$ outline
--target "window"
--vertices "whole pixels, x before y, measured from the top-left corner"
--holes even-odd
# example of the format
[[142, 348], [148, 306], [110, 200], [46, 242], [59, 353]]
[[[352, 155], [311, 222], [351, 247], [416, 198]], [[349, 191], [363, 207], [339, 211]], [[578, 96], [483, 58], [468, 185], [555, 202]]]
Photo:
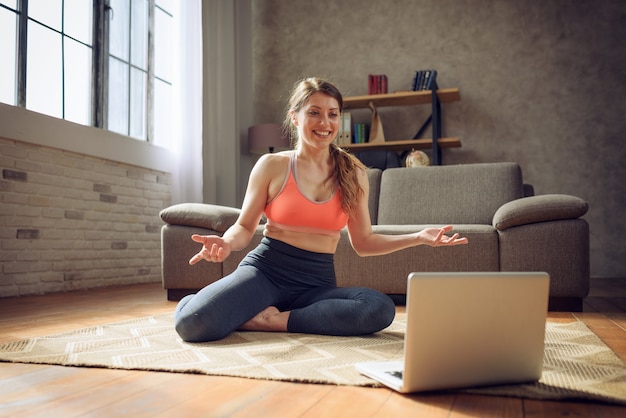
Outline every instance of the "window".
[[3, 80], [0, 84], [0, 102], [16, 105], [16, 92], [17, 88], [16, 84], [17, 50], [17, 31], [16, 4], [17, 0], [7, 1], [2, 0], [0, 11], [0, 39], [3, 39], [0, 43], [0, 80]]
[[0, 87], [0, 101], [80, 124], [101, 127], [121, 134], [167, 146], [170, 125], [172, 85], [171, 64], [172, 60], [171, 45], [174, 0], [0, 0], [0, 75], [3, 81]]

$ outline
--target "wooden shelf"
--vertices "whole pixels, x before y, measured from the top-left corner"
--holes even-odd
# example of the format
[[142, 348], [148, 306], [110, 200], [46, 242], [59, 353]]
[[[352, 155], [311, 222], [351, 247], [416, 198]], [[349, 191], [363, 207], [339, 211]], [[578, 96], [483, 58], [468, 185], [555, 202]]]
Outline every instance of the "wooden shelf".
[[[386, 140], [379, 129], [372, 142], [357, 144], [345, 144], [340, 146], [346, 149], [354, 151], [380, 149], [386, 149], [400, 152], [412, 149], [432, 149], [432, 165], [442, 165], [441, 148], [456, 148], [461, 147], [461, 139], [457, 137], [442, 137], [441, 116], [441, 104], [461, 100], [459, 88], [439, 89], [434, 81], [433, 90], [417, 91], [401, 91], [396, 93], [343, 97], [343, 105], [347, 109], [370, 108], [374, 113], [377, 107], [408, 106], [430, 104], [432, 109], [431, 116], [418, 131], [416, 136], [420, 136], [424, 127], [431, 123], [432, 139]], [[381, 123], [379, 118], [377, 123]]]
[[[344, 97], [344, 106], [347, 108], [363, 108], [367, 107], [371, 101], [376, 107], [397, 106], [404, 106], [424, 104], [429, 104], [432, 100], [432, 93], [429, 89], [425, 91], [407, 91], [385, 94]], [[437, 95], [440, 102], [444, 103], [460, 101], [460, 92], [458, 88], [449, 88], [445, 89], [437, 89]]]
[[[354, 151], [377, 149], [386, 149], [396, 151], [403, 151], [409, 149], [432, 149], [432, 139], [410, 139], [408, 140], [393, 140], [377, 143], [348, 144], [340, 146], [343, 148]], [[461, 147], [461, 138], [457, 137], [450, 137], [446, 138], [439, 138], [438, 143], [441, 148], [457, 148]]]

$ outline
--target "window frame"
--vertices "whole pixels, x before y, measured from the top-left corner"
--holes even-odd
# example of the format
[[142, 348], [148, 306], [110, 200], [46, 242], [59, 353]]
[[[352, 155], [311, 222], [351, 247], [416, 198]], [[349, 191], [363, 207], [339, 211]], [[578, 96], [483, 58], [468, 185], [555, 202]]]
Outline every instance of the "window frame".
[[[108, 0], [93, 0], [93, 49], [91, 98], [92, 102], [91, 117], [91, 125], [83, 125], [26, 109], [27, 23], [28, 0], [18, 0], [16, 10], [4, 5], [0, 6], [16, 13], [17, 27], [15, 105], [0, 102], [0, 138], [60, 149], [170, 173], [174, 171], [175, 155], [172, 151], [152, 143], [151, 138], [139, 139], [110, 131], [105, 128], [107, 96], [106, 86], [108, 81], [108, 74], [106, 70], [108, 53], [107, 42], [103, 42], [108, 33], [108, 21], [104, 17], [109, 4]], [[151, 10], [156, 0], [149, 0]], [[101, 21], [101, 26], [95, 23]]]
[[[109, 130], [109, 116], [108, 112], [109, 104], [108, 88], [109, 84], [109, 46], [110, 16], [113, 11], [109, 0], [92, 0], [92, 48], [91, 71], [91, 94], [90, 125], [85, 125]], [[145, 115], [145, 120], [144, 124], [145, 136], [140, 138], [131, 135], [129, 129], [128, 134], [121, 134], [136, 140], [150, 142], [154, 142], [155, 84], [155, 17], [157, 5], [155, 0], [145, 0], [148, 6], [147, 39], [147, 68], [146, 75], [147, 79], [145, 99], [143, 103]], [[29, 0], [18, 0], [16, 10], [4, 5], [0, 6], [16, 13], [17, 24], [16, 69], [16, 91], [15, 106], [27, 108], [27, 71], [28, 19], [28, 8]], [[45, 25], [49, 29], [68, 37], [68, 35], [57, 31]]]

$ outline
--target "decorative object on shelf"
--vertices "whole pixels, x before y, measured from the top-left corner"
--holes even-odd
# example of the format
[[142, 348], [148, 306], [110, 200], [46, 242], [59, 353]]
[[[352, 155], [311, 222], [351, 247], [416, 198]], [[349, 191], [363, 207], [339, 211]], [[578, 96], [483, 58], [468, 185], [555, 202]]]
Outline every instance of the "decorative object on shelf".
[[251, 126], [248, 130], [249, 150], [251, 154], [259, 154], [272, 153], [276, 151], [286, 150], [290, 148], [289, 137], [284, 131], [282, 125], [271, 123]]
[[373, 103], [369, 102], [368, 106], [371, 111], [371, 122], [368, 143], [384, 143], [385, 139], [382, 122], [377, 110]]
[[419, 150], [412, 149], [408, 154], [406, 158], [405, 163], [406, 167], [423, 167], [430, 166], [430, 159], [428, 155], [424, 152]]

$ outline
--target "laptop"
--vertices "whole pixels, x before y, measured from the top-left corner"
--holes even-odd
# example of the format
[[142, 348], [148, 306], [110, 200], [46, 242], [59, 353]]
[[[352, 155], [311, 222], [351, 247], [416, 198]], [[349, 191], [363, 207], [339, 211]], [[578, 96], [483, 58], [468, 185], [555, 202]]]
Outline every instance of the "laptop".
[[549, 276], [546, 272], [505, 272], [417, 273], [413, 272], [408, 278], [406, 313], [406, 329], [403, 360], [396, 361], [356, 363], [356, 367], [359, 372], [399, 392], [406, 393], [537, 381], [541, 376], [543, 363], [545, 327], [548, 306]]

